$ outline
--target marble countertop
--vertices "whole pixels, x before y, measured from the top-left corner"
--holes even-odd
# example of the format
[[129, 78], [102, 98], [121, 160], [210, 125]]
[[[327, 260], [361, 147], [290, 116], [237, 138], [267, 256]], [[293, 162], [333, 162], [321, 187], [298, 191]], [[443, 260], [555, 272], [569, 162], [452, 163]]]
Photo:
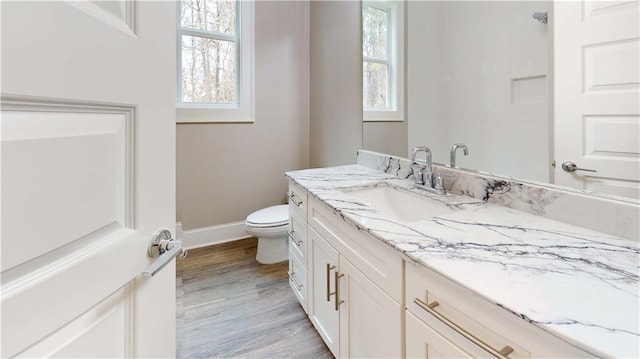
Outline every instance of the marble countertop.
[[[334, 209], [359, 230], [366, 232], [404, 254], [407, 258], [437, 271], [523, 319], [597, 356], [626, 357], [638, 357], [640, 338], [640, 294], [639, 290], [640, 248], [638, 242], [609, 235], [464, 196], [451, 194], [441, 196], [414, 189], [412, 181], [376, 171], [360, 165], [343, 166], [287, 172], [286, 176]], [[452, 211], [444, 215], [412, 222], [401, 222], [371, 208], [365, 203], [353, 200], [347, 193], [354, 188], [390, 186], [428, 197], [449, 207]]]

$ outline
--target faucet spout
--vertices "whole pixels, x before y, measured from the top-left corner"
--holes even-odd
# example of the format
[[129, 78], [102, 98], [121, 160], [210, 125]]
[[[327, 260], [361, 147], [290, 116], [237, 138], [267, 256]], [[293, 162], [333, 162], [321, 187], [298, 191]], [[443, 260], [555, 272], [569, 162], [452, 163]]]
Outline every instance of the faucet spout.
[[466, 157], [469, 153], [468, 146], [463, 143], [456, 143], [451, 146], [450, 153], [450, 167], [455, 169], [456, 165], [456, 153], [458, 148], [462, 148], [464, 154]]
[[411, 161], [416, 164], [416, 157], [417, 153], [421, 152], [425, 152], [426, 158], [426, 162], [427, 164], [431, 164], [432, 160], [431, 161], [432, 154], [430, 148], [426, 146], [417, 146], [412, 149], [411, 157]]
[[[417, 172], [415, 175], [415, 186], [425, 189], [433, 189], [433, 179], [432, 158], [432, 154], [430, 148], [426, 146], [417, 146], [412, 149], [411, 153], [411, 157], [412, 167], [417, 168]], [[416, 157], [419, 152], [425, 152], [425, 160], [424, 164], [420, 164], [416, 158]]]
[[[416, 176], [416, 183], [423, 185], [427, 184], [431, 186], [432, 178], [432, 154], [430, 148], [426, 146], [417, 146], [412, 149], [411, 159], [412, 165], [418, 168], [418, 176]], [[419, 152], [425, 152], [425, 160], [424, 165], [419, 164], [416, 157]]]

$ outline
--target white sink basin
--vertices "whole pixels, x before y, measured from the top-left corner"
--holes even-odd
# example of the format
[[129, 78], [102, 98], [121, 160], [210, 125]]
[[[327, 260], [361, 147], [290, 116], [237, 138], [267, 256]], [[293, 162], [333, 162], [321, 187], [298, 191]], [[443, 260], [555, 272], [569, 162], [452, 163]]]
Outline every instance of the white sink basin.
[[382, 214], [392, 217], [402, 222], [414, 222], [451, 213], [455, 211], [446, 205], [437, 201], [408, 191], [387, 186], [380, 186], [380, 187], [356, 189], [343, 191], [350, 199], [367, 205], [371, 208], [378, 211]]

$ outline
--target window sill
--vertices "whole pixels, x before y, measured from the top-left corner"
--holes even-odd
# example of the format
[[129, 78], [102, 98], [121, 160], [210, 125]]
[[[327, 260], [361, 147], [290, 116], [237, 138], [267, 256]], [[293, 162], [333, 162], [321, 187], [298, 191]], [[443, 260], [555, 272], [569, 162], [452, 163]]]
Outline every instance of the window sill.
[[363, 122], [404, 122], [404, 116], [403, 112], [395, 110], [363, 110]]
[[176, 110], [176, 123], [254, 123], [255, 121], [253, 111], [245, 108], [216, 108], [178, 107]]

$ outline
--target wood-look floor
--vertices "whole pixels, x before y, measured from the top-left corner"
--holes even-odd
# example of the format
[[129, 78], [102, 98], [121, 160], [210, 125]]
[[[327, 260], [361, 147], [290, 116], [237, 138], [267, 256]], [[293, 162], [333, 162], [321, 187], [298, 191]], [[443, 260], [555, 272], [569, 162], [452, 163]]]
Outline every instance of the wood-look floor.
[[178, 259], [177, 266], [177, 358], [243, 357], [248, 358], [329, 358], [333, 357], [306, 315], [289, 286], [287, 274], [288, 263], [264, 265], [255, 262], [257, 239], [252, 238], [230, 243], [190, 250], [186, 259]]

